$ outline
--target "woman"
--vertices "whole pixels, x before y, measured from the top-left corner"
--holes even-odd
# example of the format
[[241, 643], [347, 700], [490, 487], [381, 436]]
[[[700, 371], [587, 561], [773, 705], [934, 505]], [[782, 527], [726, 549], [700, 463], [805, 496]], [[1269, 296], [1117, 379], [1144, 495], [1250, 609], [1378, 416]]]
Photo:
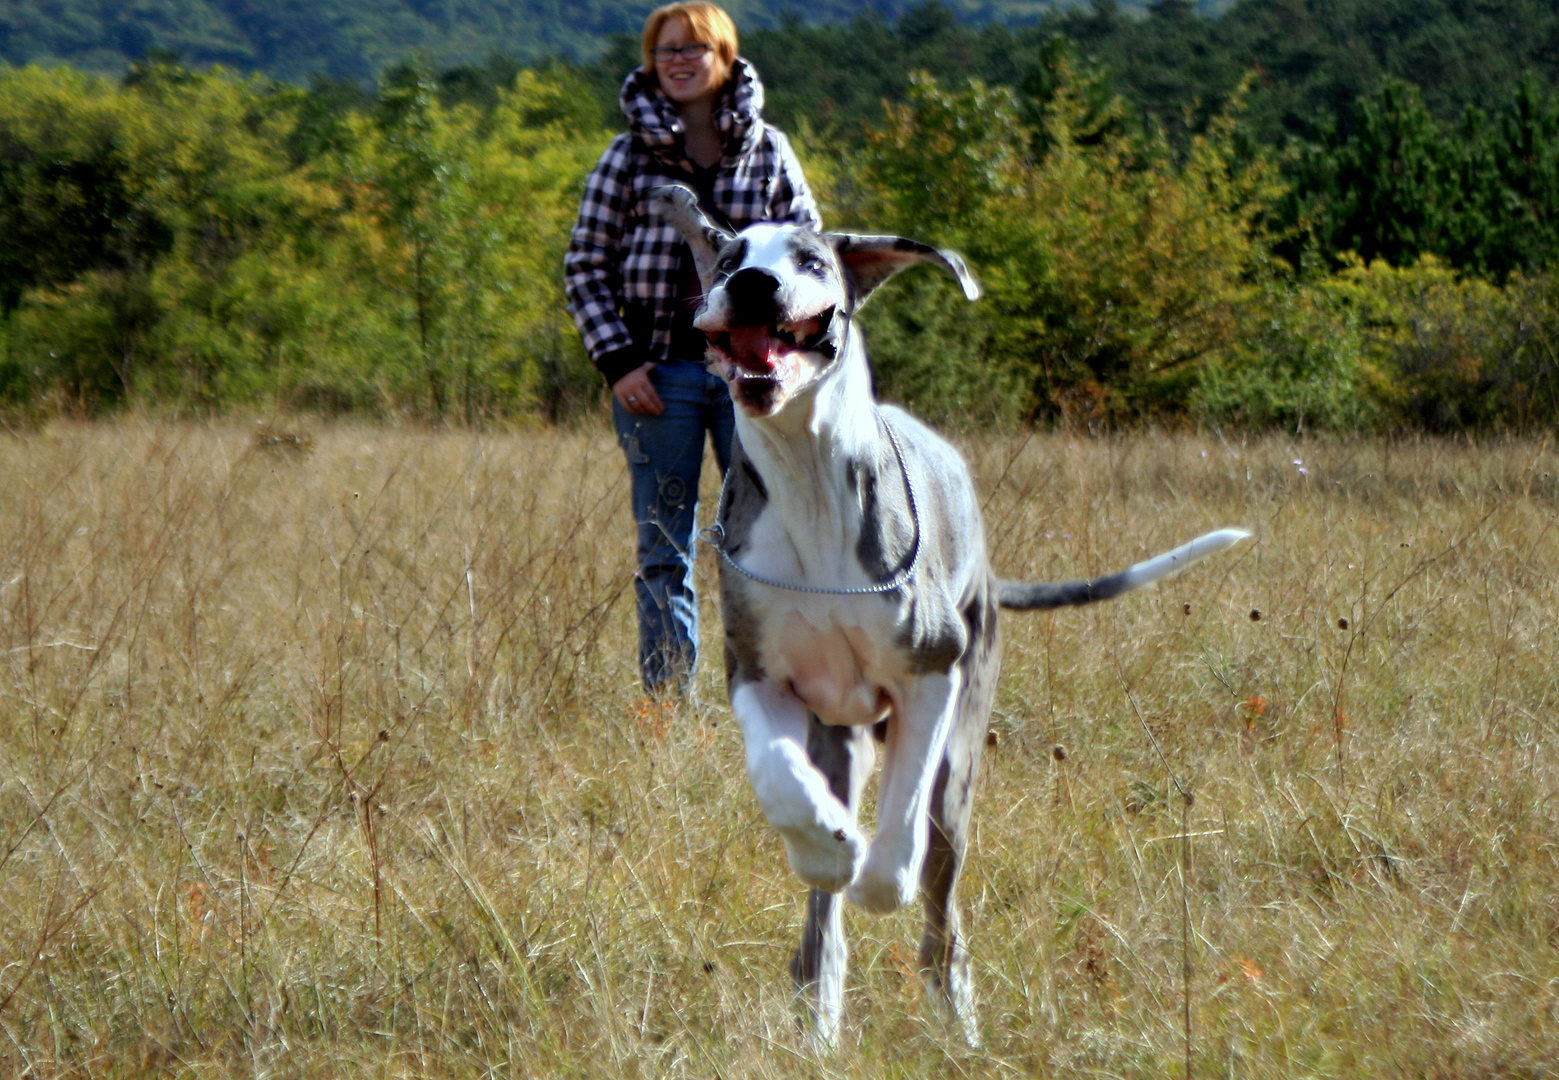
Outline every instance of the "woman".
[[729, 16], [713, 3], [697, 0], [663, 6], [647, 17], [643, 37], [644, 66], [629, 73], [620, 95], [629, 130], [613, 141], [588, 179], [564, 267], [569, 306], [590, 356], [612, 389], [615, 427], [630, 468], [633, 510], [638, 529], [636, 589], [640, 624], [640, 666], [648, 690], [683, 689], [696, 662], [697, 610], [692, 578], [698, 485], [706, 431], [712, 438], [721, 472], [728, 465], [734, 418], [726, 386], [704, 368], [705, 340], [691, 323], [702, 293], [688, 248], [671, 226], [648, 215], [646, 197], [654, 186], [680, 182], [693, 188], [710, 219], [735, 230], [764, 219], [821, 226], [797, 160], [783, 134], [761, 120], [763, 92], [755, 70], [737, 54], [737, 33]]

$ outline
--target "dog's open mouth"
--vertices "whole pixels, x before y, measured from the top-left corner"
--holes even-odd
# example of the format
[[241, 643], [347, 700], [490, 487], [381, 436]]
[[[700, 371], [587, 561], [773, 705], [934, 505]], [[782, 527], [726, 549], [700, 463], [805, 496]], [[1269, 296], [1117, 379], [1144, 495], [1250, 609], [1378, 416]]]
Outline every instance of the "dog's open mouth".
[[734, 368], [732, 379], [754, 379], [783, 382], [794, 372], [796, 354], [814, 351], [828, 335], [833, 323], [834, 312], [831, 308], [815, 316], [790, 323], [777, 323], [766, 326], [740, 326], [708, 335], [711, 347], [729, 358]]

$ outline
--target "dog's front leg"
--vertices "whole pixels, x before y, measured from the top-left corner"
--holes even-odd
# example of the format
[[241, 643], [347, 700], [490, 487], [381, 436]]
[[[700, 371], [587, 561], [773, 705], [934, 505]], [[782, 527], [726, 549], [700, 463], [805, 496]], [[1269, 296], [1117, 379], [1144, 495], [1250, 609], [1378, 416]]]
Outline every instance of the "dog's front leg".
[[830, 791], [828, 781], [810, 760], [807, 752], [809, 710], [794, 693], [761, 680], [733, 687], [730, 704], [744, 736], [749, 778], [767, 821], [783, 835], [792, 869], [808, 885], [829, 892], [839, 892], [856, 879], [866, 855], [867, 842], [854, 821], [854, 814]]
[[[798, 992], [811, 1013], [811, 1037], [818, 1048], [829, 1049], [837, 1045], [842, 1019], [844, 987], [848, 954], [842, 916], [844, 897], [813, 888], [809, 893], [805, 927], [791, 968]], [[808, 756], [828, 780], [831, 792], [854, 811], [859, 805], [861, 793], [872, 769], [875, 747], [870, 728], [825, 725], [814, 716], [810, 718]]]
[[863, 868], [847, 894], [850, 900], [872, 913], [888, 913], [914, 900], [928, 843], [930, 797], [961, 697], [962, 671], [956, 665], [950, 672], [921, 675], [914, 680], [889, 725], [878, 806], [878, 827]]

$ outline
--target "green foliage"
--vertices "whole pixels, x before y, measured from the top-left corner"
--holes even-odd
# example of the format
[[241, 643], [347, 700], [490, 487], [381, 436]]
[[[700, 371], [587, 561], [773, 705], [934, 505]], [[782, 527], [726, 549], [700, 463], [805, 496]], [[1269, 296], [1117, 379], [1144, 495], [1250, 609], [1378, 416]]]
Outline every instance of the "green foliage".
[[[1151, 3], [1141, 18], [1106, 0], [1056, 9], [1032, 26], [971, 28], [955, 21], [949, 8], [921, 8], [890, 26], [869, 19], [833, 29], [796, 26], [750, 32], [743, 46], [774, 85], [770, 112], [783, 127], [807, 117], [842, 139], [855, 142], [863, 124], [875, 124], [883, 100], [903, 101], [912, 71], [926, 70], [947, 86], [972, 78], [1019, 93], [1018, 115], [1038, 127], [1061, 65], [1095, 73], [1094, 107], [1112, 123], [1147, 136], [1164, 131], [1178, 155], [1226, 109], [1247, 76], [1232, 153], [1249, 159], [1257, 146], [1281, 154], [1294, 193], [1281, 218], [1296, 236], [1280, 250], [1292, 262], [1303, 252], [1302, 234], [1332, 260], [1348, 249], [1403, 264], [1427, 252], [1500, 280], [1516, 269], [1532, 272], [1559, 259], [1559, 110], [1548, 92], [1559, 72], [1551, 42], [1559, 39], [1559, 12], [1535, 0], [1500, 0], [1470, 5], [1370, 0], [1241, 0], [1215, 18], [1198, 17], [1188, 3]], [[1125, 109], [1104, 110], [1117, 94]]]
[[787, 131], [803, 121], [823, 127], [850, 141], [858, 140], [862, 126], [879, 120], [884, 102], [904, 99], [914, 72], [926, 72], [947, 83], [975, 77], [989, 84], [1017, 86], [1029, 69], [1014, 54], [1012, 33], [1000, 25], [975, 29], [959, 23], [945, 5], [927, 4], [912, 8], [893, 23], [864, 15], [845, 25], [806, 25], [794, 22], [779, 27], [744, 30], [742, 50], [764, 76], [767, 93], [766, 114]]
[[[134, 5], [107, 5], [89, 0], [11, 0], [0, 12], [0, 61], [16, 64], [65, 62], [100, 71], [118, 73], [155, 50], [202, 67], [217, 64], [301, 82], [320, 72], [333, 78], [367, 81], [392, 64], [417, 54], [443, 66], [477, 63], [496, 53], [535, 62], [554, 56], [594, 58], [611, 35], [636, 35], [652, 5], [615, 0], [496, 0], [431, 3], [426, 0], [276, 0], [265, 5], [238, 0], [138, 0]], [[757, 0], [728, 0], [727, 7], [742, 28], [781, 26], [801, 15], [812, 23], [842, 23], [861, 16], [894, 19], [916, 10], [916, 5], [899, 0], [813, 0], [807, 5], [775, 5]], [[981, 22], [1032, 22], [1053, 7], [1051, 0], [954, 0], [946, 16]]]
[[118, 92], [105, 81], [64, 69], [48, 71], [30, 69], [0, 76], [0, 234], [7, 240], [0, 248], [0, 313], [15, 308], [26, 288], [68, 282], [85, 271], [108, 266], [124, 267], [166, 246], [166, 231], [147, 211], [142, 197], [151, 179], [133, 168], [149, 138], [152, 120], [135, 100]]
[[863, 185], [870, 191], [870, 212], [885, 226], [901, 230], [916, 228], [936, 234], [969, 224], [1001, 195], [1017, 192], [1028, 151], [1028, 134], [1019, 121], [1017, 101], [1010, 91], [970, 81], [961, 92], [947, 92], [927, 74], [914, 76], [906, 102], [886, 105], [882, 128], [867, 132], [866, 148], [859, 161], [864, 173]]
[[1274, 279], [1242, 322], [1246, 328], [1228, 352], [1201, 370], [1193, 408], [1203, 422], [1259, 430], [1276, 426], [1294, 431], [1394, 429], [1458, 432], [1507, 428], [1549, 428], [1559, 421], [1559, 278], [1552, 273], [1530, 279], [1518, 275], [1502, 287], [1473, 276], [1460, 275], [1430, 255], [1403, 269], [1380, 260], [1367, 264], [1355, 255], [1338, 274], [1298, 283]]
[[432, 83], [413, 74], [381, 93], [377, 118], [354, 117], [351, 153], [342, 159], [340, 181], [349, 195], [349, 209], [342, 219], [343, 240], [360, 289], [391, 301], [385, 330], [400, 342], [392, 352], [415, 360], [395, 375], [390, 397], [420, 399], [431, 416], [456, 412], [468, 421], [499, 407], [529, 407], [546, 379], [548, 401], [561, 392], [580, 394], [582, 364], [563, 305], [559, 269], [581, 182], [599, 150], [599, 140], [583, 141], [569, 129], [567, 89], [523, 72], [487, 119], [470, 106], [441, 107]]
[[[1351, 126], [1357, 102], [1391, 76], [1419, 85], [1434, 117], [1453, 122], [1466, 106], [1507, 99], [1525, 71], [1559, 76], [1553, 44], [1559, 13], [1542, 0], [1483, 0], [1469, 4], [1429, 0], [1208, 0], [1199, 3], [1044, 0], [815, 0], [807, 6], [732, 0], [728, 5], [744, 35], [744, 49], [770, 80], [772, 115], [788, 128], [803, 116], [853, 135], [862, 121], [874, 119], [881, 99], [902, 97], [910, 71], [926, 70], [943, 80], [971, 77], [1032, 92], [1058, 34], [1112, 74], [1113, 87], [1139, 113], [1167, 130], [1206, 123], [1253, 68], [1260, 76], [1249, 100], [1247, 123], [1270, 146], [1289, 134], [1316, 138], [1330, 122]], [[285, 0], [263, 5], [227, 0], [143, 0], [113, 9], [85, 0], [15, 0], [0, 10], [0, 63], [61, 63], [116, 74], [151, 55], [176, 56], [197, 67], [219, 64], [304, 84], [319, 77], [363, 86], [411, 56], [460, 73], [459, 81], [508, 85], [501, 68], [563, 59], [603, 65], [590, 74], [609, 111], [648, 5], [609, 0], [429, 4], [421, 0]]]
[[[562, 408], [585, 397], [587, 366], [562, 306], [558, 268], [583, 177], [607, 135], [581, 123], [575, 87], [525, 72], [497, 93], [492, 110], [441, 105], [435, 85], [413, 72], [382, 90], [371, 114], [347, 108], [321, 118], [301, 92], [161, 63], [137, 69], [121, 88], [68, 72], [32, 68], [0, 74], [0, 139], [14, 150], [0, 179], [0, 213], [32, 230], [35, 242], [0, 263], [9, 314], [0, 325], [0, 391], [10, 403], [92, 413], [130, 396], [171, 409], [202, 409], [244, 402], [478, 419], [547, 402]], [[317, 154], [298, 163], [299, 129], [313, 124]], [[102, 228], [73, 230], [74, 223], [102, 218]]]
[[1559, 419], [1559, 366], [1555, 347], [1559, 340], [1559, 309], [1555, 303], [1559, 282], [1551, 275], [1532, 280], [1517, 278], [1503, 289], [1472, 276], [1459, 276], [1439, 260], [1427, 256], [1411, 267], [1395, 268], [1381, 260], [1367, 265], [1356, 259], [1342, 273], [1323, 282], [1324, 290], [1355, 313], [1361, 326], [1364, 356], [1375, 366], [1390, 373], [1393, 385], [1384, 388], [1401, 421], [1431, 430], [1465, 430], [1505, 424], [1516, 426], [1550, 425]]
[[[936, 355], [939, 378], [1018, 390], [1004, 403], [1008, 414], [1091, 423], [1182, 409], [1194, 367], [1223, 347], [1251, 290], [1249, 278], [1262, 255], [1258, 217], [1276, 190], [1272, 169], [1263, 161], [1241, 164], [1230, 151], [1234, 123], [1226, 117], [1192, 141], [1187, 158], [1178, 164], [1164, 141], [1121, 133], [1102, 135], [1087, 84], [1064, 71], [1038, 131], [1020, 122], [1012, 95], [975, 84], [950, 94], [928, 79], [917, 80], [908, 103], [892, 110], [861, 156], [864, 219], [965, 252], [980, 271], [988, 299], [961, 317], [942, 340], [922, 340], [917, 331], [935, 324], [925, 316], [926, 293], [913, 290], [902, 303], [886, 296], [871, 319], [879, 377], [889, 392], [926, 398], [922, 356]], [[939, 392], [932, 400], [957, 404], [961, 398]]]
[[[1550, 424], [1559, 418], [1559, 313], [1554, 308], [1555, 274], [1515, 275], [1504, 287], [1427, 256], [1405, 268], [1344, 253], [1340, 272], [1299, 277], [1272, 255], [1274, 209], [1285, 196], [1273, 163], [1241, 143], [1237, 111], [1215, 117], [1178, 152], [1162, 138], [1138, 135], [1097, 106], [1097, 84], [1062, 63], [1038, 128], [1025, 124], [1015, 95], [973, 82], [955, 93], [919, 76], [903, 105], [889, 105], [881, 128], [868, 131], [865, 148], [836, 171], [854, 179], [835, 190], [835, 210], [866, 227], [895, 231], [963, 251], [983, 279], [988, 296], [972, 309], [937, 277], [913, 277], [885, 292], [867, 312], [879, 385], [884, 392], [950, 417], [1055, 419], [1090, 424], [1185, 415], [1219, 426], [1347, 431], [1402, 427], [1454, 430]], [[1397, 88], [1374, 117], [1376, 195], [1371, 202], [1379, 236], [1393, 222], [1398, 258], [1466, 232], [1471, 210], [1450, 198], [1458, 175], [1442, 168], [1436, 125], [1411, 90]], [[1543, 157], [1522, 167], [1542, 178]]]
[[1362, 102], [1354, 134], [1306, 149], [1297, 162], [1295, 198], [1287, 213], [1327, 255], [1353, 251], [1370, 261], [1380, 257], [1400, 266], [1429, 253], [1446, 258], [1455, 266], [1503, 279], [1516, 269], [1533, 269], [1559, 261], [1559, 102], [1528, 75], [1493, 121], [1470, 106], [1455, 127], [1444, 127], [1433, 118], [1414, 86], [1392, 80]]
[[[907, 274], [865, 312], [881, 391], [948, 419], [1101, 423], [1182, 416], [1217, 425], [1345, 430], [1406, 425], [1446, 430], [1550, 424], [1559, 416], [1559, 98], [1548, 91], [1553, 57], [1534, 43], [1559, 32], [1559, 16], [1526, 0], [1462, 6], [1329, 0], [1243, 0], [1211, 19], [1182, 2], [1042, 10], [1043, 4], [847, 7], [842, 0], [814, 17], [856, 19], [832, 28], [732, 5], [770, 90], [769, 116], [791, 132], [833, 226], [910, 235], [963, 251], [987, 287], [987, 299], [970, 306], [940, 274]], [[518, 5], [478, 12], [328, 0], [324, 9], [145, 4], [112, 22], [118, 45], [80, 54], [126, 75], [119, 84], [64, 68], [0, 69], [0, 405], [94, 414], [129, 400], [175, 411], [248, 404], [476, 420], [513, 411], [569, 416], [600, 393], [563, 306], [559, 268], [581, 182], [615, 122], [615, 91], [638, 46], [628, 35], [642, 15], [603, 1], [568, 12], [567, 33], [502, 45], [529, 18], [565, 25], [564, 14]], [[25, 3], [0, 14], [0, 55], [66, 55], [68, 41], [110, 33], [103, 18], [49, 26]], [[313, 79], [307, 89], [182, 66], [167, 49]], [[522, 59], [571, 50], [588, 39], [600, 62]], [[372, 28], [345, 44], [321, 22]], [[417, 47], [424, 59], [389, 64]]]
[[139, 68], [125, 89], [63, 70], [25, 69], [0, 75], [0, 139], [10, 150], [0, 186], [0, 215], [23, 242], [9, 246], [0, 266], [0, 311], [15, 311], [7, 362], [45, 384], [43, 391], [84, 410], [114, 401], [141, 380], [143, 366], [166, 354], [161, 314], [186, 301], [167, 296], [169, 267], [184, 264], [190, 301], [207, 304], [230, 264], [245, 251], [316, 222], [329, 194], [297, 181], [272, 148], [286, 123], [287, 97], [258, 82], [195, 74], [165, 63]]
[[1317, 431], [1354, 432], [1376, 428], [1390, 413], [1383, 398], [1390, 396], [1387, 376], [1366, 361], [1360, 313], [1326, 290], [1298, 286], [1272, 275], [1242, 314], [1242, 332], [1232, 338], [1227, 349], [1197, 370], [1191, 412], [1202, 425], [1218, 428], [1230, 427], [1249, 431], [1286, 430], [1298, 435]]
[[1466, 107], [1509, 98], [1525, 71], [1543, 72], [1551, 83], [1559, 68], [1552, 44], [1559, 29], [1559, 10], [1542, 0], [1481, 0], [1475, 3], [1450, 3], [1443, 0], [1238, 0], [1215, 18], [1193, 17], [1183, 4], [1152, 4], [1146, 20], [1127, 17], [1106, 0], [1061, 10], [1041, 23], [1042, 31], [1060, 31], [1112, 72], [1115, 88], [1138, 109], [1168, 129], [1182, 125], [1189, 111], [1193, 124], [1216, 113], [1250, 70], [1259, 73], [1248, 102], [1247, 122], [1264, 142], [1275, 145], [1286, 135], [1318, 136], [1328, 123], [1352, 124], [1359, 101], [1391, 77], [1419, 86], [1431, 114], [1443, 123], [1457, 119]]
[[80, 411], [117, 402], [125, 395], [144, 355], [145, 340], [158, 315], [145, 275], [90, 270], [66, 285], [28, 293], [5, 325], [3, 361], [0, 365], [0, 384], [7, 406]]

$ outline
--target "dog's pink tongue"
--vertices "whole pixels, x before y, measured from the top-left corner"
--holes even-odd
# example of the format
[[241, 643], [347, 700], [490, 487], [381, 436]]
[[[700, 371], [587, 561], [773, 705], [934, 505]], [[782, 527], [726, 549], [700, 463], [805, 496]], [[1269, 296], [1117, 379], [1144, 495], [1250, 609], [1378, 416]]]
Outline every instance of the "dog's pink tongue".
[[732, 357], [742, 368], [765, 375], [772, 373], [778, 365], [779, 354], [786, 344], [770, 333], [770, 326], [735, 327], [729, 332]]

